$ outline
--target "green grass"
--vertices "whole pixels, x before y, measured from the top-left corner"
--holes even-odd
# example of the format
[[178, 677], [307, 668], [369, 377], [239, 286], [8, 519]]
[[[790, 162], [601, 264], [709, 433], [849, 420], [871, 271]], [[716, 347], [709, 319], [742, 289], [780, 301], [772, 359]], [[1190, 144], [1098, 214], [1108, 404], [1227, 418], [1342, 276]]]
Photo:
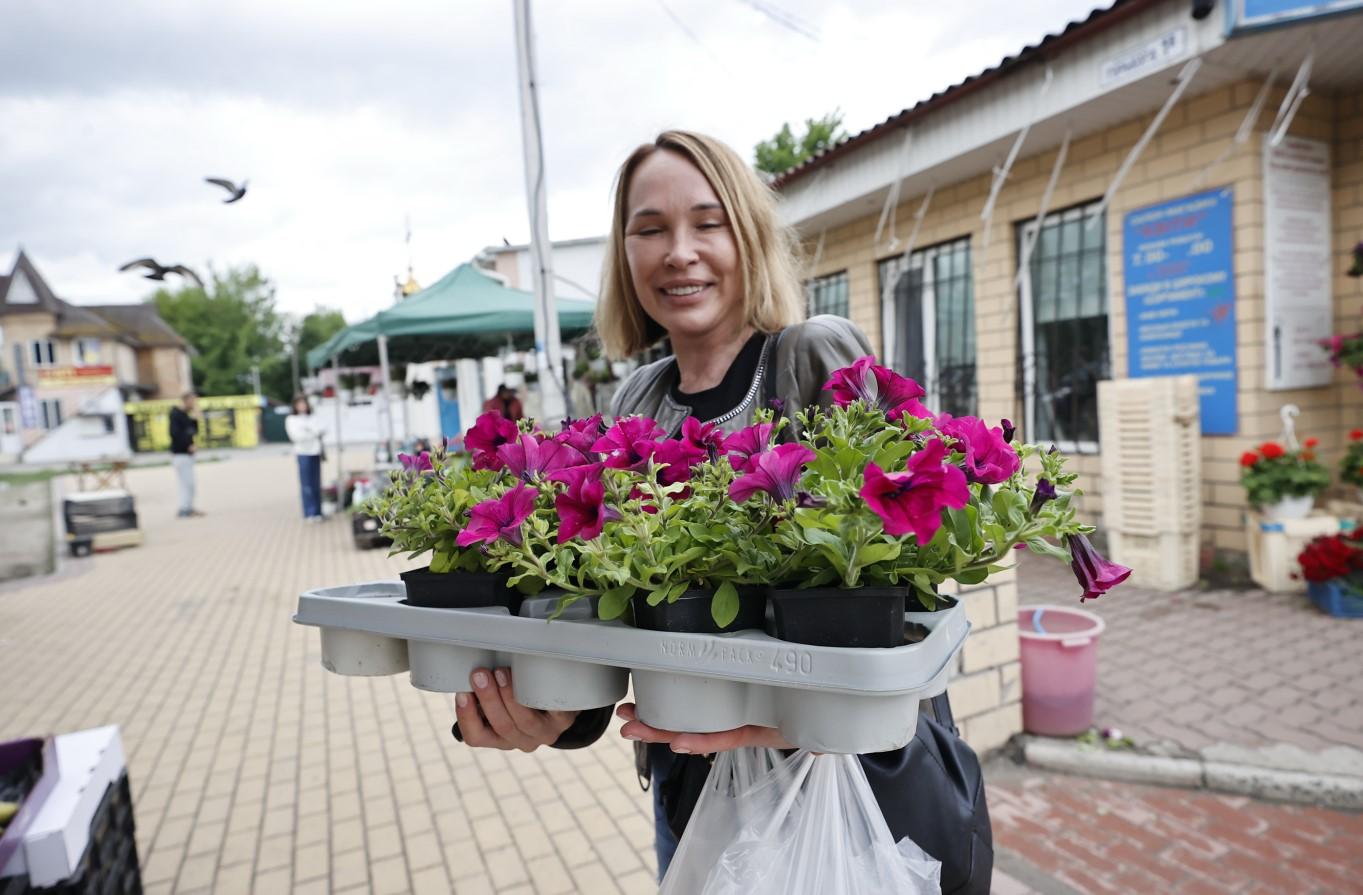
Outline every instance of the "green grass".
[[12, 485], [20, 485], [38, 482], [47, 481], [59, 475], [65, 474], [63, 470], [51, 469], [41, 469], [32, 471], [20, 472], [0, 473], [0, 483]]

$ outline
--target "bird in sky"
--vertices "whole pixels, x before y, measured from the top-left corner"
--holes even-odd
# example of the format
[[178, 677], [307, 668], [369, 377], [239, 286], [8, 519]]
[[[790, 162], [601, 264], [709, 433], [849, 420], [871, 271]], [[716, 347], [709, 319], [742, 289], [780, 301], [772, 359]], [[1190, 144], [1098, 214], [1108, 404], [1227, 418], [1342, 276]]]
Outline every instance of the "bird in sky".
[[221, 187], [230, 193], [230, 197], [224, 200], [224, 204], [230, 204], [238, 201], [246, 194], [248, 181], [243, 181], [239, 186], [229, 179], [208, 177], [204, 182]]
[[135, 268], [146, 268], [145, 278], [151, 280], [164, 281], [166, 275], [172, 273], [191, 280], [202, 289], [204, 285], [200, 277], [189, 267], [182, 265], [164, 266], [149, 257], [129, 262], [119, 268], [119, 272], [125, 272]]

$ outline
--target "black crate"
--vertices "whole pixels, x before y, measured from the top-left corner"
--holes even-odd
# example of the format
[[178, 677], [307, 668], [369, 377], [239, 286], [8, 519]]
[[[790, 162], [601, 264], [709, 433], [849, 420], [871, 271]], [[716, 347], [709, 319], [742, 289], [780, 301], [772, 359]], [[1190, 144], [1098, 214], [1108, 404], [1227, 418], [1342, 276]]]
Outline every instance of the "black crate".
[[136, 843], [132, 801], [128, 778], [125, 773], [119, 780], [108, 787], [91, 822], [89, 842], [75, 873], [69, 878], [49, 887], [38, 888], [30, 886], [27, 874], [0, 879], [0, 895], [140, 895], [142, 889]]
[[66, 521], [67, 534], [77, 537], [86, 537], [101, 533], [138, 529], [138, 518], [136, 513], [91, 516], [87, 515], [68, 515]]

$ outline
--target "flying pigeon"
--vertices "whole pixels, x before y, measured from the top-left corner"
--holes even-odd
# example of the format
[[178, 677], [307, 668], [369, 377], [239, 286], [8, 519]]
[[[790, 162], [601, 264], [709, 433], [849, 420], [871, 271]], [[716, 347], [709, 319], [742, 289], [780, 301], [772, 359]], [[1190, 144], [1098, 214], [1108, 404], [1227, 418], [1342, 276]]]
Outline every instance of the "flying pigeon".
[[198, 287], [203, 288], [204, 284], [200, 277], [191, 269], [183, 265], [165, 266], [160, 264], [151, 258], [143, 258], [128, 263], [118, 268], [121, 273], [134, 268], [141, 267], [147, 268], [146, 279], [158, 281], [164, 281], [166, 274], [173, 273], [192, 280]]
[[232, 181], [227, 179], [206, 177], [205, 182], [221, 187], [226, 190], [231, 194], [230, 198], [224, 199], [224, 204], [230, 204], [239, 200], [246, 194], [248, 181], [243, 181], [239, 186]]

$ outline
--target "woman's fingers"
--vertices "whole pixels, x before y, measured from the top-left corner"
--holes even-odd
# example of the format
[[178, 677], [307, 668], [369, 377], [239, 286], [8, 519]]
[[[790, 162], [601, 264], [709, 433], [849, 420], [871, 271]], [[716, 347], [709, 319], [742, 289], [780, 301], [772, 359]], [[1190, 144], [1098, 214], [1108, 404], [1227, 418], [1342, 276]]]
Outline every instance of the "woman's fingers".
[[517, 727], [506, 708], [500, 690], [491, 672], [486, 669], [476, 669], [470, 677], [477, 699], [488, 724], [496, 734], [513, 748], [531, 752], [536, 744], [532, 743], [529, 737]]
[[676, 734], [672, 732], [657, 729], [645, 724], [637, 719], [636, 706], [632, 703], [621, 703], [616, 710], [616, 715], [627, 722], [620, 729], [621, 736], [631, 740], [637, 740], [649, 743], [668, 743]]
[[456, 715], [459, 725], [460, 734], [467, 745], [475, 747], [495, 748], [506, 750], [513, 748], [492, 730], [487, 724], [480, 710], [477, 697], [471, 693], [457, 693], [456, 698]]
[[510, 669], [497, 669], [494, 673], [494, 679], [502, 698], [502, 704], [518, 730], [527, 735], [538, 744], [550, 745], [571, 725], [577, 714], [577, 712], [543, 711], [527, 707], [519, 703], [515, 697]]
[[616, 715], [626, 721], [621, 730], [621, 735], [629, 739], [653, 743], [666, 743], [676, 752], [682, 754], [707, 754], [745, 747], [795, 748], [784, 740], [778, 729], [751, 725], [720, 732], [703, 734], [669, 731], [651, 727], [638, 720], [636, 706], [631, 703], [622, 703], [616, 710]]

